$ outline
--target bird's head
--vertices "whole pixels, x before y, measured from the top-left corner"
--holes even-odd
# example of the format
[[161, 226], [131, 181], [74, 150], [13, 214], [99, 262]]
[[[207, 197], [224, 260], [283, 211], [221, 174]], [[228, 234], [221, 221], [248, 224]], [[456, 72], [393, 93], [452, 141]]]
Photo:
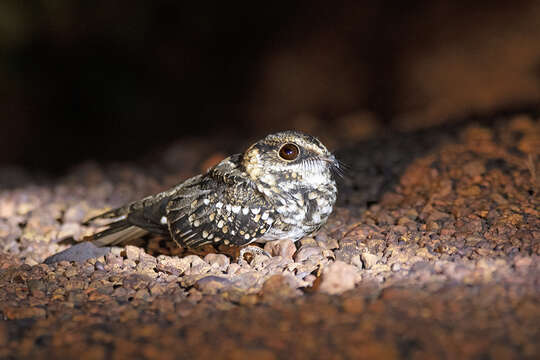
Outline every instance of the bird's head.
[[339, 171], [340, 165], [332, 153], [315, 137], [296, 131], [284, 131], [269, 135], [252, 145], [244, 152], [242, 161], [246, 172], [253, 181], [259, 181], [275, 187], [278, 183], [300, 181], [305, 184], [316, 186], [333, 180], [332, 175], [333, 170]]

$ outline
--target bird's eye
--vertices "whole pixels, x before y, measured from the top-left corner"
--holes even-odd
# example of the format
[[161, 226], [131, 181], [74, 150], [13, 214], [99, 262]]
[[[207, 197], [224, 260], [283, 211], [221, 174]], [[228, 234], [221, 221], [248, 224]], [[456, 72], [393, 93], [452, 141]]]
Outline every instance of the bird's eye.
[[299, 153], [299, 147], [292, 143], [286, 143], [281, 147], [279, 151], [279, 155], [282, 159], [290, 161], [294, 160], [298, 157]]

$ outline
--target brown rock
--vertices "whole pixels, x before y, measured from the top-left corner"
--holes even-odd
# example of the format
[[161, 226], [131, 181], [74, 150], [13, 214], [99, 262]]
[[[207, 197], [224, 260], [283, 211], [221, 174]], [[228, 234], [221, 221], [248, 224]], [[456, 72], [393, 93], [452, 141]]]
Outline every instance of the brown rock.
[[291, 240], [287, 239], [280, 240], [272, 241], [265, 243], [264, 250], [273, 256], [280, 256], [291, 259], [296, 251], [295, 243]]
[[365, 269], [370, 269], [378, 262], [379, 258], [377, 255], [372, 254], [365, 252], [367, 253], [362, 253], [360, 256]]
[[314, 257], [322, 259], [323, 258], [322, 254], [322, 250], [320, 247], [316, 246], [302, 246], [294, 256], [294, 260], [297, 262], [302, 262]]
[[138, 261], [141, 251], [141, 249], [137, 247], [130, 245], [126, 245], [125, 248], [125, 253], [127, 258], [134, 261]]
[[261, 292], [261, 294], [264, 300], [267, 301], [277, 300], [285, 298], [291, 298], [299, 296], [302, 293], [295, 289], [293, 281], [289, 278], [283, 275], [273, 275], [266, 280], [263, 285]]
[[361, 278], [355, 266], [340, 261], [336, 261], [323, 268], [322, 281], [319, 290], [329, 294], [339, 294], [345, 291], [353, 289], [356, 282]]
[[211, 275], [212, 276], [207, 276], [202, 278], [195, 282], [195, 287], [204, 293], [209, 294], [215, 294], [219, 292], [228, 287], [232, 286], [232, 282], [224, 277], [215, 276]]
[[315, 237], [315, 239], [317, 243], [321, 248], [329, 250], [333, 250], [339, 248], [339, 244], [337, 240], [336, 239], [331, 237], [325, 232], [319, 232]]

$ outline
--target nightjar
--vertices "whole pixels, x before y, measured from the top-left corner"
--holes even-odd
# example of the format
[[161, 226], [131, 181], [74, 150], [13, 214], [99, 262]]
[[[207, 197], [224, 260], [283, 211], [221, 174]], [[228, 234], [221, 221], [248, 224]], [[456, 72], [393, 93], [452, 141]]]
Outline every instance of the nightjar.
[[141, 236], [147, 233], [168, 234], [179, 246], [193, 248], [207, 244], [243, 246], [253, 242], [263, 242], [286, 238], [296, 241], [319, 230], [333, 210], [337, 192], [333, 171], [339, 169], [339, 163], [320, 141], [314, 137], [295, 131], [285, 131], [269, 135], [252, 145], [243, 153], [230, 156], [203, 174], [191, 178], [170, 189], [92, 218], [87, 223], [102, 219], [109, 221], [106, 229], [89, 238], [97, 246], [115, 245]]

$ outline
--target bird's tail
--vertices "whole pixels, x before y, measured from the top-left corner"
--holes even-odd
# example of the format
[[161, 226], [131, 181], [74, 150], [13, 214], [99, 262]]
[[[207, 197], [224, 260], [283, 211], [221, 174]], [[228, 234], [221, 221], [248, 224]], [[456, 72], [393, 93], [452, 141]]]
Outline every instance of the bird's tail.
[[89, 237], [87, 241], [92, 241], [95, 246], [111, 246], [120, 244], [143, 236], [148, 233], [152, 233], [164, 235], [168, 235], [168, 226], [162, 220], [165, 213], [165, 209], [170, 197], [169, 192], [165, 192], [150, 196], [116, 209], [111, 210], [89, 219], [84, 224], [94, 223], [99, 226], [106, 226], [106, 229]]
[[90, 241], [95, 245], [99, 247], [117, 245], [143, 236], [149, 232], [149, 231], [135, 225], [127, 219], [132, 207], [132, 204], [126, 206], [111, 210], [97, 216], [91, 218], [84, 222], [84, 225], [95, 223], [102, 226], [106, 226], [106, 229], [85, 238], [85, 241]]

